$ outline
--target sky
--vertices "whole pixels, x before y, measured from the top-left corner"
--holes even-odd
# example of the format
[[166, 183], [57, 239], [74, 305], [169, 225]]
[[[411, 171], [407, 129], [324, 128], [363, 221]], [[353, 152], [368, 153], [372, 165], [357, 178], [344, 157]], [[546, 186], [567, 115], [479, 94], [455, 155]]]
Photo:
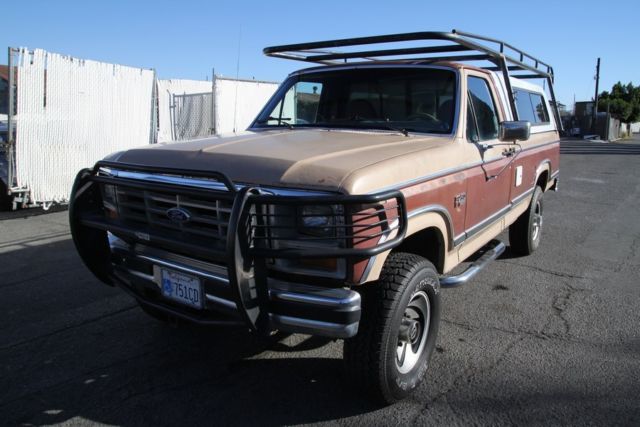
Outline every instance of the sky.
[[[587, 0], [485, 1], [475, 0], [439, 1], [425, 0], [365, 1], [333, 0], [294, 2], [237, 0], [232, 2], [189, 0], [174, 1], [68, 0], [46, 1], [21, 0], [5, 2], [0, 9], [0, 46], [38, 48], [82, 58], [155, 69], [159, 78], [211, 79], [212, 67], [217, 75], [265, 80], [282, 81], [289, 72], [308, 66], [304, 63], [263, 56], [262, 50], [265, 46], [339, 38], [419, 31], [448, 31], [456, 29], [501, 39], [552, 65], [556, 76], [555, 88], [557, 99], [571, 109], [574, 101], [591, 100], [595, 90], [595, 68], [597, 57], [602, 57], [600, 90], [608, 90], [617, 82], [640, 84], [640, 2], [636, 0]], [[0, 63], [7, 62], [1, 55]]]

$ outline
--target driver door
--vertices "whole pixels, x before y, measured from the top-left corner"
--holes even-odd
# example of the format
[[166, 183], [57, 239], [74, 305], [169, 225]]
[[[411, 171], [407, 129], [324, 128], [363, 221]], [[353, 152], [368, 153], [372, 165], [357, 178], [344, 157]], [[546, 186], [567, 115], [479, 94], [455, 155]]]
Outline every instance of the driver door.
[[480, 166], [475, 168], [468, 181], [467, 206], [465, 221], [465, 228], [468, 238], [480, 231], [504, 214], [510, 205], [510, 159], [504, 155], [504, 145], [492, 146], [501, 143], [498, 139], [499, 123], [505, 120], [504, 113], [496, 102], [497, 98], [493, 85], [486, 74], [480, 72], [470, 71], [466, 77], [467, 113], [466, 137], [469, 143], [475, 145], [474, 149]]

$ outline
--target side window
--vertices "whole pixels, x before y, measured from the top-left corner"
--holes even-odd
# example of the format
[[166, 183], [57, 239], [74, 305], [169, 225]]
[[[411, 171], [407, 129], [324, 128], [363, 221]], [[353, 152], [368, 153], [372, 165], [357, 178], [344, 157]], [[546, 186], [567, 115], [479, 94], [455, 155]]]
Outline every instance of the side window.
[[532, 125], [536, 123], [536, 119], [532, 105], [530, 96], [529, 92], [524, 91], [520, 90], [515, 90], [515, 98], [518, 115], [519, 120], [527, 121], [531, 122]]
[[498, 119], [495, 104], [493, 100], [486, 80], [478, 77], [470, 76], [467, 81], [468, 85], [468, 95], [473, 111], [477, 128], [477, 136], [479, 141], [494, 139], [498, 137]]
[[530, 96], [532, 105], [537, 118], [536, 123], [549, 123], [549, 116], [542, 95], [538, 94], [531, 93]]
[[475, 117], [473, 113], [473, 109], [470, 98], [469, 99], [467, 105], [467, 120], [466, 135], [468, 140], [472, 142], [476, 142], [479, 140], [477, 127]]
[[530, 121], [532, 125], [549, 123], [549, 115], [542, 95], [518, 89], [515, 92], [516, 107], [518, 112], [518, 118], [522, 120]]
[[283, 99], [279, 102], [271, 113], [270, 118], [267, 123], [271, 125], [278, 125], [283, 123], [300, 124], [315, 123], [323, 85], [320, 83], [302, 81], [297, 83], [289, 89]]

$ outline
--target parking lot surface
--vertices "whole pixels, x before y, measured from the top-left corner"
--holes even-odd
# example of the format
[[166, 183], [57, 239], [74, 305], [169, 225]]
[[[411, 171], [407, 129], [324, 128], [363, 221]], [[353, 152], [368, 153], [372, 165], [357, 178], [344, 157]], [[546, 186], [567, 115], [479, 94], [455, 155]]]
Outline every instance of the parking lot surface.
[[543, 240], [537, 253], [520, 259], [507, 252], [463, 288], [443, 290], [443, 314], [437, 348], [423, 384], [408, 400], [387, 408], [374, 407], [346, 382], [341, 361], [342, 343], [299, 335], [276, 335], [268, 339], [255, 337], [241, 330], [212, 330], [188, 325], [168, 326], [146, 316], [133, 300], [116, 289], [102, 285], [84, 268], [70, 240], [66, 211], [36, 216], [11, 215], [0, 221], [0, 421], [5, 425], [35, 425], [59, 423], [74, 425], [204, 425], [251, 424], [270, 425], [314, 423], [348, 425], [468, 425], [557, 424], [640, 425], [640, 145], [564, 141], [562, 147], [560, 193], [545, 193]]

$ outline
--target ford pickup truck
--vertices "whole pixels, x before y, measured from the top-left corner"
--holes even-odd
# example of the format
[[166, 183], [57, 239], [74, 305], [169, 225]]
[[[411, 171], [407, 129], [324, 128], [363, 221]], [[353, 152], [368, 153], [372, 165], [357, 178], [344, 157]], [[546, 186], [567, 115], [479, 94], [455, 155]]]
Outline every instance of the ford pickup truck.
[[[271, 47], [264, 50], [268, 56], [311, 62], [316, 65], [290, 74], [245, 133], [163, 144], [114, 153], [76, 176], [69, 209], [72, 236], [81, 258], [98, 279], [131, 295], [148, 314], [159, 319], [181, 319], [218, 327], [240, 325], [258, 333], [281, 331], [344, 339], [344, 359], [349, 377], [379, 401], [388, 404], [406, 397], [423, 378], [436, 343], [441, 308], [440, 289], [462, 285], [505, 250], [505, 244], [494, 239], [507, 228], [512, 253], [526, 255], [538, 249], [543, 229], [543, 194], [559, 186], [559, 122], [553, 90], [553, 67], [504, 42], [455, 30], [451, 32], [425, 32], [324, 41]], [[534, 78], [544, 82], [545, 89], [531, 82]]]

